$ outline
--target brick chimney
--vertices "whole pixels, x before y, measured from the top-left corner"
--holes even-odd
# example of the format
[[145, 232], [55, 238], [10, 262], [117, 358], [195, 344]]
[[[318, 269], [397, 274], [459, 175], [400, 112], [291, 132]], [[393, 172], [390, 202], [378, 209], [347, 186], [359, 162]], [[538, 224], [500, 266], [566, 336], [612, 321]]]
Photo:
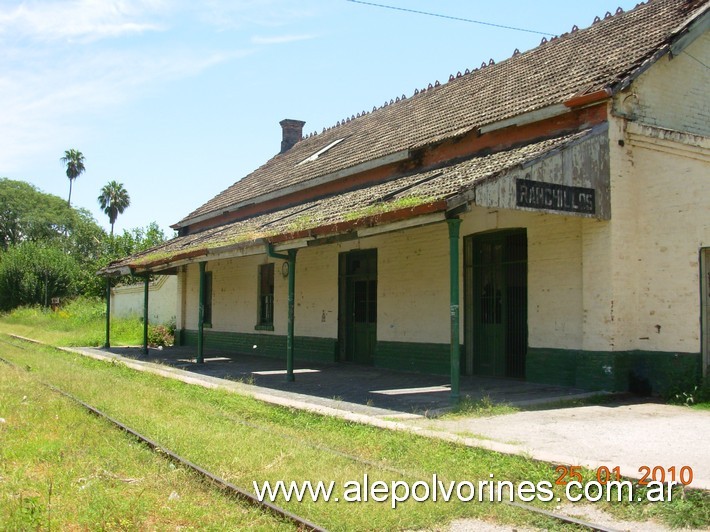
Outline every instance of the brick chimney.
[[284, 153], [294, 146], [299, 141], [302, 139], [302, 132], [305, 122], [291, 119], [285, 119], [280, 122], [282, 129], [282, 136], [281, 149], [280, 153]]

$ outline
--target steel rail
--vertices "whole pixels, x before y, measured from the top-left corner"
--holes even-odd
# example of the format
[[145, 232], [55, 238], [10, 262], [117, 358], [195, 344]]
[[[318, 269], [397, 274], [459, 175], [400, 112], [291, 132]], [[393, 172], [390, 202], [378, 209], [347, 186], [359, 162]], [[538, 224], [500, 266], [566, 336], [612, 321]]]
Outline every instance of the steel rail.
[[[323, 531], [326, 530], [274, 504], [264, 501], [259, 501], [256, 496], [226, 481], [164, 447], [74, 396], [50, 384], [39, 381], [45, 386], [79, 404], [92, 413], [107, 420], [123, 431], [134, 436], [157, 453], [164, 454], [167, 458], [188, 468], [206, 478], [222, 490], [237, 498], [268, 510], [278, 516], [286, 518], [305, 530]], [[569, 524], [576, 525], [593, 531], [604, 532], [619, 532], [619, 530], [541, 509], [528, 504], [506, 501], [499, 501], [503, 504]], [[368, 460], [324, 446], [310, 444], [308, 445], [325, 452], [329, 452], [368, 466], [382, 467], [391, 472], [397, 473], [404, 477], [418, 477], [412, 473]], [[264, 427], [238, 419], [232, 416], [223, 416], [251, 428], [273, 434]], [[19, 365], [0, 357], [1, 362], [22, 370]], [[18, 340], [46, 345], [36, 340], [14, 337]], [[24, 349], [16, 344], [0, 340], [1, 343]], [[287, 437], [276, 430], [275, 435]]]

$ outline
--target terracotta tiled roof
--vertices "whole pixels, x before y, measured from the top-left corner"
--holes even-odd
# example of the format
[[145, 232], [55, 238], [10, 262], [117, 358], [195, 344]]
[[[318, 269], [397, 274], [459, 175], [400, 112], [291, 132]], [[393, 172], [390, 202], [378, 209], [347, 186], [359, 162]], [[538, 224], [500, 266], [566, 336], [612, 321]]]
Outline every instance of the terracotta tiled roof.
[[[613, 91], [667, 45], [677, 28], [708, 5], [708, 1], [668, 0], [650, 0], [630, 11], [607, 16], [586, 29], [575, 30], [497, 64], [489, 65], [412, 96], [347, 121], [320, 134], [305, 138], [288, 151], [275, 157], [185, 217], [178, 225], [186, 225], [193, 219], [222, 211], [242, 202], [326, 175], [417, 146], [444, 139], [527, 112], [566, 102], [573, 97], [606, 89]], [[344, 140], [313, 161], [298, 164], [339, 138]]]
[[278, 211], [223, 225], [197, 233], [175, 238], [160, 246], [113, 263], [104, 269], [104, 273], [116, 272], [123, 267], [144, 268], [177, 260], [183, 257], [194, 257], [257, 244], [262, 240], [275, 237], [306, 236], [317, 233], [322, 236], [379, 224], [388, 213], [411, 211], [418, 208], [429, 207], [428, 212], [444, 211], [446, 207], [444, 200], [466, 191], [482, 180], [491, 178], [594, 134], [590, 129], [483, 156], [475, 157], [451, 166], [405, 176], [372, 186], [305, 203]]

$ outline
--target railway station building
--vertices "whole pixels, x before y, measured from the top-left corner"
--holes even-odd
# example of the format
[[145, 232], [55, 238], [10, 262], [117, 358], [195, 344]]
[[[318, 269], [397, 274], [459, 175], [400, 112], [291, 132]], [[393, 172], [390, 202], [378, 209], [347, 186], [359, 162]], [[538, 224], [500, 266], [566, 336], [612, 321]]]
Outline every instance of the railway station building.
[[[698, 379], [707, 373], [710, 353], [710, 38], [708, 1], [650, 0], [627, 12], [609, 13], [586, 28], [576, 28], [498, 63], [490, 62], [397, 97], [380, 107], [357, 113], [316, 134], [303, 134], [304, 121], [283, 119], [279, 153], [176, 223], [177, 236], [159, 247], [112, 263], [100, 273], [107, 276], [160, 274], [177, 275], [177, 338], [184, 345], [194, 345], [199, 359], [205, 347], [283, 358], [290, 379], [294, 368], [309, 361], [358, 364], [451, 376], [453, 396], [465, 375], [503, 377], [589, 389], [659, 393], [677, 379]], [[279, 146], [278, 138], [254, 140]]]

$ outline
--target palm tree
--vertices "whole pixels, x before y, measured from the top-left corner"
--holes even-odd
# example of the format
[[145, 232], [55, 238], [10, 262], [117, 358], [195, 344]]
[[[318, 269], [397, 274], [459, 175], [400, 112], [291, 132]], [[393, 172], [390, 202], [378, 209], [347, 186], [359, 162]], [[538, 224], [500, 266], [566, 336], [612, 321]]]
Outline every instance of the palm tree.
[[130, 198], [122, 183], [118, 183], [115, 181], [111, 181], [101, 189], [101, 193], [97, 199], [103, 212], [108, 215], [111, 225], [111, 237], [113, 237], [114, 231], [114, 225], [118, 215], [122, 213], [130, 204]]
[[85, 171], [84, 160], [83, 154], [79, 151], [74, 149], [65, 150], [65, 155], [59, 159], [66, 167], [66, 174], [70, 181], [70, 185], [68, 201], [68, 205], [71, 206], [71, 197], [73, 180], [75, 179]]

